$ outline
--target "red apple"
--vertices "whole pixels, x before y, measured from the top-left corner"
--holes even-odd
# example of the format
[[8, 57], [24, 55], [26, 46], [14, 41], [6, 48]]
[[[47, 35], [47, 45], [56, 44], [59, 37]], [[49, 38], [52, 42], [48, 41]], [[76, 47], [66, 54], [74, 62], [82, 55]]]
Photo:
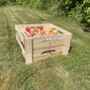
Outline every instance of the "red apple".
[[30, 37], [33, 37], [32, 33], [31, 35], [30, 33]]
[[45, 30], [41, 30], [40, 32], [41, 34], [45, 33]]
[[34, 36], [34, 32], [35, 34], [34, 30], [31, 30], [30, 32], [30, 36]]
[[41, 32], [40, 30], [41, 36], [45, 36], [46, 34], [45, 30], [41, 30]]
[[30, 27], [27, 26], [25, 29], [27, 32], [30, 32]]
[[53, 32], [49, 32], [48, 35], [53, 35]]
[[34, 31], [37, 32], [38, 30], [37, 26], [36, 28], [35, 26]]
[[46, 36], [46, 33], [42, 33], [41, 36]]
[[39, 30], [43, 30], [43, 26], [38, 27], [41, 29]]

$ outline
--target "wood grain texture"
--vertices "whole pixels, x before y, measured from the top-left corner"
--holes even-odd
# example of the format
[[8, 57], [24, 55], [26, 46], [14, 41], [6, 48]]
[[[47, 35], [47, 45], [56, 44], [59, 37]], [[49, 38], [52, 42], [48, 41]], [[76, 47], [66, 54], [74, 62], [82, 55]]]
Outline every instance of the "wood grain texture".
[[33, 57], [33, 45], [32, 41], [34, 40], [31, 39], [25, 39], [25, 52], [26, 60], [26, 64], [28, 64], [32, 63]]

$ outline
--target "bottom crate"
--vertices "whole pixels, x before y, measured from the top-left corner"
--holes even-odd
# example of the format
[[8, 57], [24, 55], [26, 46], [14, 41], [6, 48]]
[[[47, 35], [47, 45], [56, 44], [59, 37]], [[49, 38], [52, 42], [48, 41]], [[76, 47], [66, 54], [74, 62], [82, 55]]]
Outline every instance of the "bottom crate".
[[[56, 25], [48, 24], [39, 24], [41, 25], [45, 26], [43, 27], [47, 29], [48, 26], [51, 27], [55, 28], [61, 31], [62, 31], [62, 33], [58, 35], [53, 35], [49, 36], [49, 35], [42, 37], [44, 36], [39, 36], [31, 38], [29, 36], [27, 32], [24, 31], [26, 30], [24, 30], [27, 25], [18, 25], [15, 27], [17, 32], [16, 37], [16, 39], [20, 46], [22, 50], [23, 55], [25, 59], [25, 63], [28, 64], [33, 63], [31, 62], [36, 61], [44, 59], [51, 57], [53, 57], [59, 55], [67, 55], [70, 48], [70, 42], [72, 35], [71, 33], [67, 32], [67, 31], [55, 26]], [[30, 27], [33, 26], [40, 26], [36, 24], [33, 25], [30, 25]]]

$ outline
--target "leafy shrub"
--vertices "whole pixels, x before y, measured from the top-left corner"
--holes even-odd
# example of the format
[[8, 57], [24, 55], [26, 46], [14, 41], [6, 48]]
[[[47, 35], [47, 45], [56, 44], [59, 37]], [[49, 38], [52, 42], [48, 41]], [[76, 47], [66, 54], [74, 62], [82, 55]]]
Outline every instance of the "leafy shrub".
[[81, 22], [82, 20], [82, 12], [81, 14], [82, 7], [77, 3], [76, 7], [71, 9], [68, 13], [68, 16], [71, 17], [78, 22]]
[[90, 26], [90, 0], [84, 0], [82, 6], [82, 14], [83, 12], [82, 17], [82, 22], [86, 24], [85, 25], [90, 27], [89, 24]]
[[0, 6], [6, 5], [7, 4], [7, 0], [0, 0]]
[[47, 11], [47, 12], [52, 13], [56, 15], [68, 16], [73, 18], [77, 21], [85, 24], [86, 27], [89, 27], [90, 23], [90, 5], [89, 7], [90, 3], [90, 0], [0, 0], [0, 6], [8, 4], [16, 4], [26, 6], [33, 8], [36, 8]]

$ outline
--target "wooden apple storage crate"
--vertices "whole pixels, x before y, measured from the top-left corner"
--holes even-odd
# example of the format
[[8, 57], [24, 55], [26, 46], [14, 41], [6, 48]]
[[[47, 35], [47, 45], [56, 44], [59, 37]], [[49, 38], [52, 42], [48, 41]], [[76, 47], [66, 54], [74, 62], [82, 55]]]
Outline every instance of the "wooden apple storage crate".
[[[22, 50], [23, 55], [25, 58], [25, 63], [28, 64], [32, 63], [34, 61], [41, 60], [49, 57], [53, 57], [54, 56], [64, 54], [62, 55], [67, 55], [69, 51], [70, 47], [70, 42], [72, 35], [71, 33], [63, 29], [52, 24], [29, 24], [25, 25], [15, 25], [16, 33], [17, 31], [16, 35], [16, 39], [18, 42]], [[30, 36], [29, 38], [29, 33], [25, 31], [25, 27], [27, 26], [34, 27], [43, 26], [47, 33], [48, 28], [51, 27], [56, 29], [60, 31], [60, 32], [62, 32], [57, 35], [52, 35], [40, 36], [40, 35], [39, 31], [38, 33], [35, 33], [35, 36], [31, 38]]]

